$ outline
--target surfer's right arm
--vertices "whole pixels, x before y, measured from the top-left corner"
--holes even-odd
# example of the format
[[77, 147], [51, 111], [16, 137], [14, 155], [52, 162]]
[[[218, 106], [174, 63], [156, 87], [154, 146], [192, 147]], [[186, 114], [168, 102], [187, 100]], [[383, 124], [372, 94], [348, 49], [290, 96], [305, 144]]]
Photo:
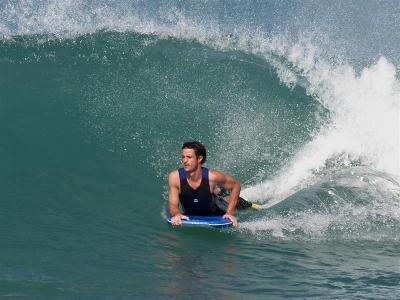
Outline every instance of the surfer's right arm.
[[188, 217], [182, 214], [179, 208], [179, 189], [180, 185], [179, 178], [179, 174], [177, 170], [175, 170], [169, 174], [168, 181], [169, 203], [169, 210], [171, 218], [171, 221], [172, 225], [180, 225], [182, 219], [188, 219]]

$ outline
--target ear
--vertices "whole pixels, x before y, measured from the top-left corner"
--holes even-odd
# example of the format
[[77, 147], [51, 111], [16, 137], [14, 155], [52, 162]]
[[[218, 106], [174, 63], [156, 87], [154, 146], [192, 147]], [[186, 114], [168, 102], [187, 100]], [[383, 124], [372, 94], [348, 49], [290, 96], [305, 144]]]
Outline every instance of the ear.
[[199, 155], [198, 158], [197, 158], [199, 163], [201, 163], [203, 159], [203, 156], [201, 155]]

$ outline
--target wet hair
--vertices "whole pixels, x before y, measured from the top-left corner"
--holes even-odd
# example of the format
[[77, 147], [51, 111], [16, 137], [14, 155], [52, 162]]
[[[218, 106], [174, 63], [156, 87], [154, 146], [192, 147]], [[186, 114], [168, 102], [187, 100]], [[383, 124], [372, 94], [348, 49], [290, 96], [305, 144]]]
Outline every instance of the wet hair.
[[202, 156], [203, 158], [201, 162], [201, 164], [204, 164], [206, 160], [206, 149], [204, 146], [204, 145], [197, 141], [184, 142], [181, 149], [192, 149], [195, 151], [196, 157]]

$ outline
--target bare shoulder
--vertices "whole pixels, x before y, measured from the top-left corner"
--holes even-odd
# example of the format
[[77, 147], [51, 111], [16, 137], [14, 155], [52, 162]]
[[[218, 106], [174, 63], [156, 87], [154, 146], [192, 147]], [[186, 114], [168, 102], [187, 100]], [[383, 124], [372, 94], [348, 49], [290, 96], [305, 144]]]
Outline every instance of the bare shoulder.
[[213, 181], [214, 182], [220, 182], [225, 180], [225, 174], [218, 170], [214, 169], [209, 169], [209, 180]]
[[175, 186], [179, 186], [179, 174], [178, 170], [173, 170], [175, 171], [170, 172], [168, 176], [168, 181], [169, 185]]
[[219, 183], [232, 182], [238, 182], [238, 180], [237, 180], [230, 175], [224, 173], [218, 170], [212, 169], [213, 170], [209, 170], [209, 180], [213, 182]]

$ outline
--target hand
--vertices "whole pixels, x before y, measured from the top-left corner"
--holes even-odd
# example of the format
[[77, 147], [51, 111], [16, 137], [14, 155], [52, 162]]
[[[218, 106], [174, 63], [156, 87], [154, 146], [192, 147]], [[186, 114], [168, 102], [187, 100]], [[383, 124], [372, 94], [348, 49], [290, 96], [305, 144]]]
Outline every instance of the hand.
[[228, 214], [223, 215], [223, 218], [226, 219], [230, 219], [232, 222], [233, 226], [237, 226], [238, 224], [237, 219], [234, 215]]
[[172, 217], [171, 216], [171, 221], [172, 225], [177, 226], [177, 225], [181, 225], [182, 224], [182, 220], [185, 219], [185, 220], [189, 220], [190, 219], [186, 216], [181, 214], [178, 214], [176, 215]]

